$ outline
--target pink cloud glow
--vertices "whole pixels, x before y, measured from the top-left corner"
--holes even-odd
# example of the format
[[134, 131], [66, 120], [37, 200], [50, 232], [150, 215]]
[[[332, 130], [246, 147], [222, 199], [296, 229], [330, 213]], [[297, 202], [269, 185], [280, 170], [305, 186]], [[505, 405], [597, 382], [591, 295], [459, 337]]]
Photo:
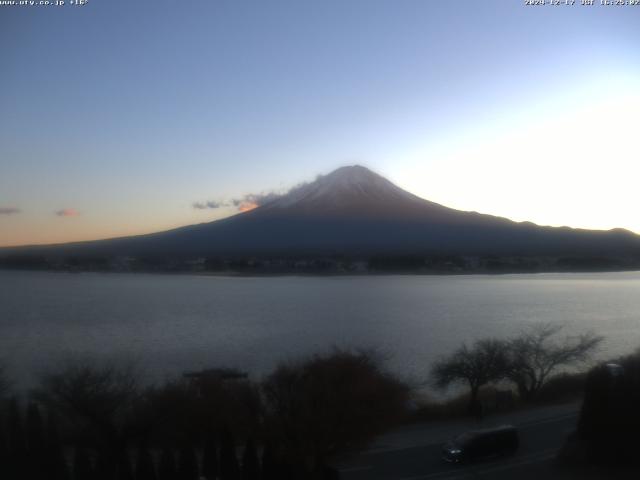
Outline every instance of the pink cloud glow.
[[75, 217], [80, 215], [80, 212], [73, 208], [64, 208], [66, 209], [61, 209], [56, 211], [55, 214], [56, 215], [60, 217]]

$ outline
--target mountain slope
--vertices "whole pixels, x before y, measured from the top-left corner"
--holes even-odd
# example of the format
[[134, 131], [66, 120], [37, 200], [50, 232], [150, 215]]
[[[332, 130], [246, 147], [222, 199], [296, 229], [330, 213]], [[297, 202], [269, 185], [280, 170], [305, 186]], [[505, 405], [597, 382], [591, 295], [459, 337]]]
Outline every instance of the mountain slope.
[[129, 256], [155, 255], [185, 257], [227, 255], [265, 255], [342, 254], [355, 255], [388, 254], [542, 255], [640, 255], [640, 237], [624, 230], [594, 231], [565, 228], [541, 227], [527, 222], [518, 223], [499, 217], [451, 209], [423, 199], [403, 190], [379, 175], [361, 166], [344, 167], [301, 186], [253, 210], [220, 220], [148, 235], [44, 247], [31, 247], [28, 251], [43, 254]]

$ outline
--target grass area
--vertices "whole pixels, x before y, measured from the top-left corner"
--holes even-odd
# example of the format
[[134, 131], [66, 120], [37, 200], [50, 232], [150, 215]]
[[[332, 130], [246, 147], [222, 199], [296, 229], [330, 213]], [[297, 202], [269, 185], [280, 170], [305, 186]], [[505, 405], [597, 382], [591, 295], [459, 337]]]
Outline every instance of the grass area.
[[[525, 402], [520, 400], [516, 391], [489, 386], [480, 390], [479, 399], [483, 406], [482, 415], [490, 415], [496, 413], [502, 413], [540, 406], [550, 405], [573, 402], [582, 399], [586, 377], [586, 373], [564, 373], [552, 377], [542, 388], [533, 401]], [[425, 395], [416, 400], [416, 407], [407, 420], [408, 423], [454, 419], [469, 416], [468, 406], [470, 397], [469, 393], [464, 393], [443, 401], [437, 401]]]

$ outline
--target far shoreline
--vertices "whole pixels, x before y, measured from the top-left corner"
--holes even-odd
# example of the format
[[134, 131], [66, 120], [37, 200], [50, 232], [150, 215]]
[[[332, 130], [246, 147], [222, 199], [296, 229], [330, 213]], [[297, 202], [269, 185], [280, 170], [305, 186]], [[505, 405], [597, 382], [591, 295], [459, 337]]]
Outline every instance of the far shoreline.
[[640, 268], [620, 269], [578, 270], [565, 270], [509, 271], [465, 271], [461, 272], [449, 271], [398, 271], [354, 272], [302, 272], [298, 271], [264, 272], [222, 271], [224, 272], [206, 271], [178, 271], [156, 270], [123, 271], [115, 270], [74, 270], [52, 269], [33, 269], [0, 267], [0, 272], [18, 272], [72, 274], [113, 274], [142, 275], [188, 276], [205, 277], [232, 278], [274, 278], [289, 277], [312, 278], [336, 278], [385, 277], [399, 276], [406, 277], [455, 277], [470, 276], [501, 277], [499, 276], [566, 274], [570, 275], [616, 273], [640, 273]]

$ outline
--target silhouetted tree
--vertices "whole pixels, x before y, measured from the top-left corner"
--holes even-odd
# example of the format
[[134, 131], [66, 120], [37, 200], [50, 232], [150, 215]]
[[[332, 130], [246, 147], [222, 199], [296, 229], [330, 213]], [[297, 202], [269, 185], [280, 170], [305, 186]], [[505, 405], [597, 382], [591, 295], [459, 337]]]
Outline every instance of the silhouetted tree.
[[[197, 396], [190, 388], [186, 381], [179, 380], [167, 382], [161, 385], [154, 385], [146, 389], [140, 402], [137, 402], [134, 412], [137, 418], [146, 417], [148, 424], [154, 426], [153, 433], [162, 444], [169, 445], [175, 445], [180, 438], [197, 436], [198, 429], [202, 427], [202, 418], [198, 415], [200, 407]], [[146, 431], [147, 437], [152, 431]]]
[[198, 463], [195, 451], [192, 445], [185, 443], [179, 451], [178, 462], [178, 475], [181, 480], [198, 480]]
[[228, 428], [224, 428], [222, 432], [220, 454], [220, 480], [239, 480], [240, 476], [240, 472], [235, 448], [236, 446], [234, 436]]
[[478, 393], [480, 388], [490, 382], [500, 380], [506, 376], [508, 364], [506, 346], [504, 342], [492, 339], [477, 340], [470, 348], [465, 343], [452, 354], [435, 362], [431, 369], [431, 377], [436, 387], [445, 388], [454, 383], [466, 383], [470, 389], [469, 412], [475, 412], [478, 405]]
[[130, 365], [106, 365], [100, 366], [83, 363], [71, 363], [59, 371], [50, 372], [42, 377], [40, 386], [35, 392], [37, 398], [66, 415], [72, 420], [89, 422], [106, 431], [115, 430], [121, 423], [132, 403], [139, 395], [139, 382], [134, 368]]
[[324, 480], [340, 480], [340, 473], [336, 468], [331, 466], [326, 465], [321, 467], [317, 473], [319, 479]]
[[121, 450], [118, 457], [117, 472], [116, 480], [134, 480], [133, 470], [131, 465], [131, 461], [129, 456], [126, 450]]
[[73, 476], [74, 480], [93, 480], [95, 475], [91, 459], [87, 450], [82, 447], [76, 447], [74, 452], [73, 463]]
[[383, 370], [373, 352], [356, 352], [335, 350], [329, 354], [315, 356], [296, 364], [280, 365], [265, 381], [263, 385], [269, 424], [286, 451], [287, 463], [295, 465], [299, 475], [307, 475], [326, 463], [330, 458], [361, 447], [378, 434], [396, 423], [405, 414], [410, 392], [408, 386]]
[[9, 464], [10, 460], [9, 453], [10, 455], [7, 439], [6, 432], [4, 424], [4, 418], [1, 414], [5, 412], [0, 410], [0, 474], [0, 478], [10, 478]]
[[158, 469], [158, 480], [179, 480], [173, 452], [170, 448], [166, 447], [162, 451], [160, 457]]
[[534, 325], [520, 335], [510, 340], [507, 345], [509, 357], [509, 362], [506, 376], [516, 384], [521, 399], [528, 401], [534, 398], [550, 377], [552, 373], [559, 368], [573, 366], [588, 361], [604, 339], [592, 333], [587, 333], [572, 337], [566, 337], [560, 341], [554, 340], [563, 328], [562, 326], [543, 323]]
[[120, 458], [117, 456], [110, 450], [102, 448], [104, 449], [98, 449], [95, 466], [95, 477], [99, 480], [116, 480], [116, 476], [119, 468]]
[[49, 411], [47, 416], [46, 427], [47, 459], [47, 465], [48, 473], [47, 478], [51, 480], [67, 480], [69, 477], [69, 470], [58, 431], [56, 419], [54, 413]]
[[156, 472], [154, 463], [153, 458], [148, 448], [143, 444], [141, 444], [138, 449], [137, 455], [136, 466], [136, 480], [157, 480]]
[[578, 434], [582, 440], [586, 442], [588, 461], [596, 463], [612, 463], [616, 465], [632, 464], [639, 465], [640, 461], [637, 450], [637, 437], [640, 430], [640, 372], [640, 350], [634, 354], [619, 359], [614, 363], [600, 365], [591, 369], [587, 376], [584, 399], [578, 423]]
[[109, 478], [116, 473], [127, 443], [135, 437], [135, 431], [130, 427], [132, 419], [132, 410], [134, 403], [140, 396], [140, 389], [138, 376], [133, 366], [129, 364], [115, 364], [98, 365], [80, 362], [67, 364], [63, 369], [45, 374], [41, 379], [41, 383], [34, 393], [36, 398], [51, 409], [65, 416], [69, 424], [85, 435], [91, 435], [98, 449], [98, 474]]
[[260, 468], [261, 472], [260, 476], [261, 480], [291, 480], [293, 477], [293, 471], [290, 460], [286, 455], [286, 450], [282, 447], [276, 447], [271, 442], [267, 442], [264, 446], [260, 463]]
[[2, 364], [0, 364], [0, 401], [4, 400], [4, 398], [8, 395], [10, 391], [11, 383], [9, 379], [6, 371], [6, 367]]
[[24, 473], [28, 470], [28, 454], [22, 417], [18, 401], [15, 397], [10, 400], [8, 411], [8, 430], [9, 460], [9, 473], [14, 478], [24, 477]]
[[248, 438], [243, 454], [242, 461], [242, 480], [259, 480], [260, 472], [260, 466], [256, 446], [252, 438]]
[[205, 439], [203, 452], [202, 471], [202, 475], [208, 480], [215, 480], [218, 476], [219, 471], [218, 452], [218, 443], [215, 434], [210, 431]]
[[0, 365], [0, 478], [8, 477], [12, 469], [10, 454], [10, 448], [7, 425], [7, 404], [4, 397], [6, 392], [3, 385], [4, 377], [4, 370], [2, 365]]
[[261, 463], [261, 480], [278, 480], [277, 461], [276, 463], [275, 453], [271, 443], [267, 442], [264, 446], [262, 454]]
[[46, 477], [49, 473], [46, 467], [46, 458], [47, 452], [44, 427], [42, 418], [39, 407], [34, 403], [30, 403], [27, 410], [26, 427], [26, 437], [28, 452], [28, 464], [27, 473], [34, 479], [40, 479]]
[[233, 369], [212, 369], [201, 372], [189, 372], [183, 380], [171, 382], [148, 389], [145, 393], [144, 409], [141, 413], [149, 416], [156, 427], [154, 434], [162, 443], [179, 444], [184, 437], [200, 441], [207, 438], [210, 434], [209, 430], [216, 429], [226, 423], [234, 426], [234, 431], [238, 431], [244, 436], [259, 429], [261, 419], [260, 398], [258, 387], [247, 379], [245, 375], [237, 376]]
[[[311, 475], [305, 470], [300, 471], [300, 464], [298, 459], [295, 459], [297, 465], [294, 465], [293, 459], [289, 456], [284, 451], [280, 451], [276, 458], [276, 464], [277, 478], [280, 480], [292, 480], [300, 478], [304, 479]], [[315, 464], [317, 469], [319, 464]], [[293, 468], [298, 465], [298, 468]]]

